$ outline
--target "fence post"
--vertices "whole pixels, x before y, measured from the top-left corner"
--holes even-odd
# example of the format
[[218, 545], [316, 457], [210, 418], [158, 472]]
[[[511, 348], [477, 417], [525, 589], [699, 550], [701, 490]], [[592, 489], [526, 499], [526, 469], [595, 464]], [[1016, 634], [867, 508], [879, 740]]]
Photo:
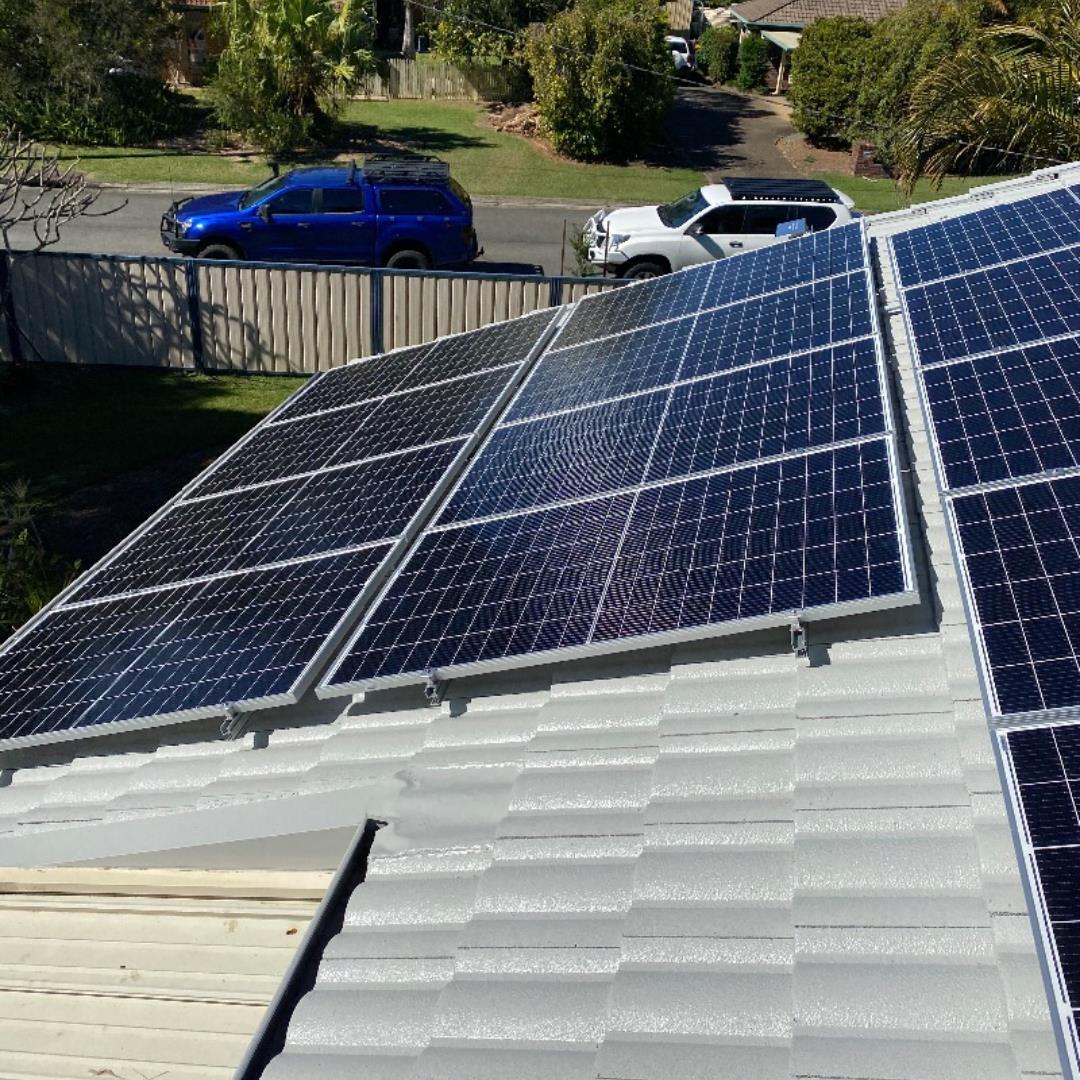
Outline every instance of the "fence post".
[[24, 357], [12, 291], [11, 255], [5, 252], [0, 259], [0, 296], [2, 294], [3, 314], [10, 355], [12, 360], [17, 363], [21, 363]]
[[187, 259], [185, 263], [185, 271], [188, 314], [191, 326], [191, 336], [194, 370], [199, 371], [204, 371], [204, 347], [201, 322], [200, 297], [200, 290], [198, 270], [198, 264], [192, 259]]
[[383, 274], [378, 270], [373, 270], [371, 274], [371, 306], [370, 315], [373, 356], [384, 352], [383, 335], [383, 298], [382, 294]]
[[562, 305], [562, 282], [561, 278], [553, 277], [549, 281], [549, 307], [557, 307]]

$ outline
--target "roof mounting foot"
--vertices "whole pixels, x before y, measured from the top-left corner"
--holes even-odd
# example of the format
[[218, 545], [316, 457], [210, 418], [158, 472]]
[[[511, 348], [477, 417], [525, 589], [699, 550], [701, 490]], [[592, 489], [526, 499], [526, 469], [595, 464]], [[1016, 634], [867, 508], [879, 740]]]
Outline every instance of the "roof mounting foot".
[[428, 706], [441, 706], [447, 683], [439, 678], [435, 669], [432, 669], [427, 672], [427, 676], [424, 688], [424, 693]]
[[222, 738], [228, 740], [234, 740], [242, 734], [245, 721], [235, 705], [230, 704], [225, 707], [225, 716], [220, 725], [220, 733]]
[[806, 629], [801, 623], [798, 616], [794, 616], [789, 625], [791, 650], [797, 659], [809, 661], [809, 649]]

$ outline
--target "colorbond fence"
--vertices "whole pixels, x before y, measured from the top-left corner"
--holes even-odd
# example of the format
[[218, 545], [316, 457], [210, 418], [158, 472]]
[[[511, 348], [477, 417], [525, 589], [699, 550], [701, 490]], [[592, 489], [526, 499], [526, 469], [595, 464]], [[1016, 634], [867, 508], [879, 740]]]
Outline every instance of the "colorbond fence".
[[2, 323], [8, 351], [27, 361], [146, 366], [172, 369], [266, 373], [312, 373], [341, 365], [352, 359], [478, 327], [577, 299], [622, 282], [599, 278], [494, 275], [190, 260], [169, 257], [143, 258], [45, 252], [16, 258], [5, 268], [13, 286]]

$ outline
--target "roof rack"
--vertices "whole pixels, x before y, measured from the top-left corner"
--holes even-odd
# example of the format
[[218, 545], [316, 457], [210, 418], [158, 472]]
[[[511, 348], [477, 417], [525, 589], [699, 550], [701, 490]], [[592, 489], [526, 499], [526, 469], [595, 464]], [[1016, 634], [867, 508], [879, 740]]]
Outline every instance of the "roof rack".
[[835, 203], [841, 201], [839, 194], [823, 181], [804, 179], [765, 179], [741, 177], [724, 177], [722, 183], [726, 186], [734, 201], [746, 201], [787, 199], [805, 202]]
[[368, 182], [391, 181], [406, 181], [428, 183], [446, 183], [450, 176], [449, 164], [434, 157], [426, 156], [410, 156], [387, 154], [377, 154], [365, 157], [362, 168], [363, 174]]

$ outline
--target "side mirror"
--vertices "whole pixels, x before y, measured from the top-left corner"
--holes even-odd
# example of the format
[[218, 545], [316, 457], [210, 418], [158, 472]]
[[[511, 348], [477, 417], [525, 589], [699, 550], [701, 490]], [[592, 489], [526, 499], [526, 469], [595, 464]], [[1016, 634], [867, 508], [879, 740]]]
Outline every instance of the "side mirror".
[[704, 224], [699, 222], [694, 224], [687, 230], [687, 234], [691, 236], [699, 236], [704, 235], [705, 231]]
[[264, 203], [257, 209], [257, 214], [264, 222], [269, 223], [272, 218], [272, 211], [269, 204]]

